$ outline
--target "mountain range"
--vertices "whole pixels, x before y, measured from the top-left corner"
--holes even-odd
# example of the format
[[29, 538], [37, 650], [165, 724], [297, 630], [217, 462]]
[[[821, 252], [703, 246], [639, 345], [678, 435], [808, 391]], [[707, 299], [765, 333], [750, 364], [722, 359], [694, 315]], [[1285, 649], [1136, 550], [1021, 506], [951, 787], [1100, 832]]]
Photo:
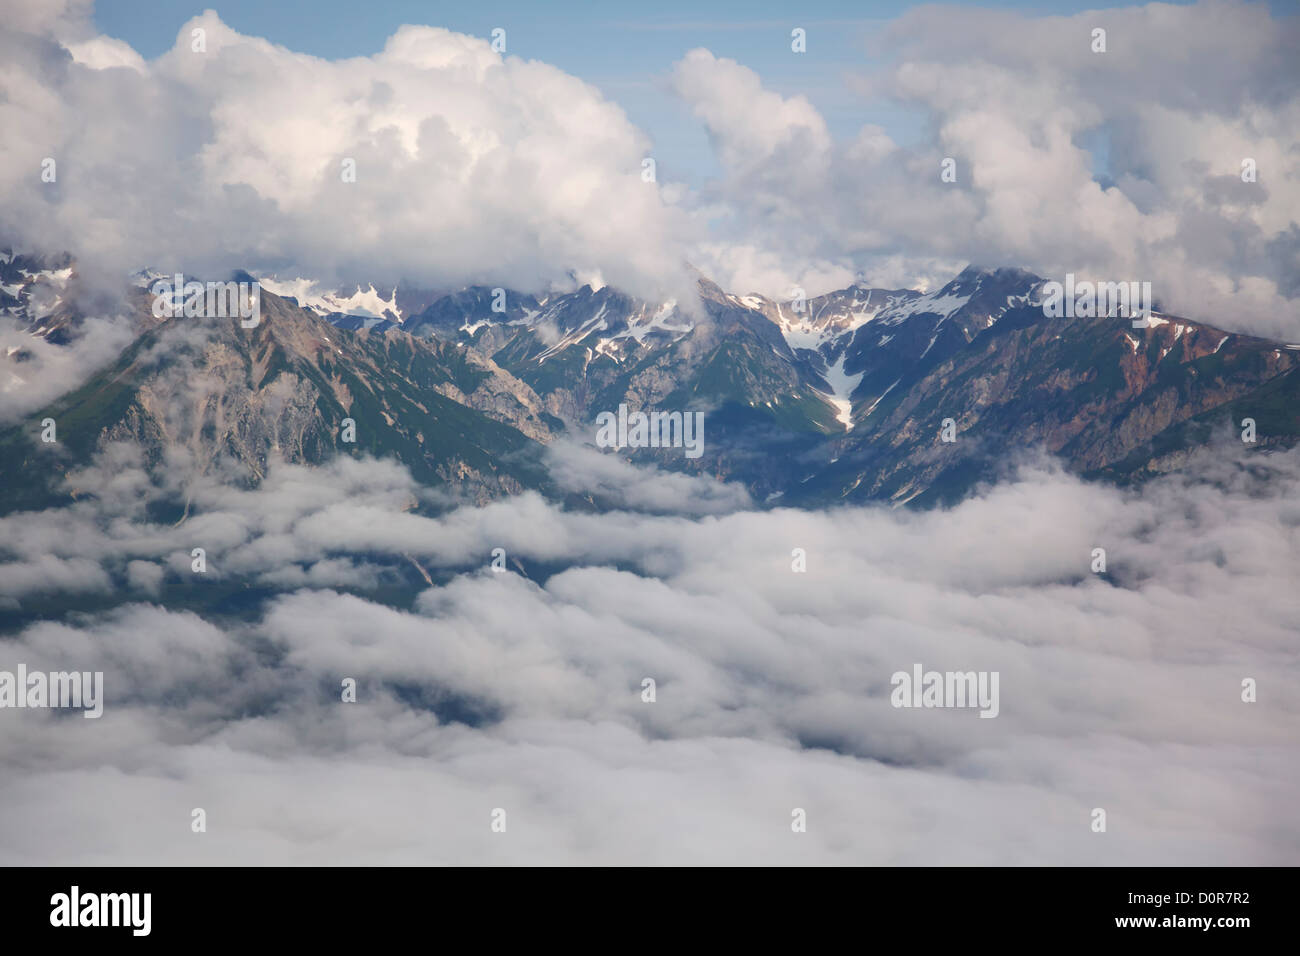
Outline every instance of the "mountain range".
[[[553, 495], [541, 449], [562, 436], [591, 443], [597, 414], [619, 408], [705, 412], [704, 455], [692, 461], [675, 448], [624, 449], [625, 456], [745, 484], [757, 502], [802, 506], [873, 500], [921, 507], [952, 503], [997, 474], [1022, 450], [1042, 447], [1082, 475], [1127, 483], [1177, 468], [1218, 429], [1255, 420], [1258, 448], [1293, 444], [1300, 435], [1300, 346], [1224, 330], [1219, 324], [1153, 312], [1145, 329], [1123, 317], [1047, 318], [1041, 305], [1043, 279], [1023, 270], [968, 268], [936, 290], [879, 289], [860, 284], [802, 301], [732, 294], [699, 275], [697, 303], [645, 302], [605, 286], [541, 295], [476, 286], [449, 292], [402, 289], [317, 293], [312, 281], [263, 278], [259, 326], [244, 330], [236, 319], [156, 318], [143, 272], [126, 296], [136, 335], [130, 346], [76, 390], [0, 431], [5, 511], [67, 501], [79, 494], [69, 476], [109, 443], [125, 440], [141, 447], [152, 468], [229, 469], [240, 480], [256, 484], [273, 458], [317, 464], [338, 453], [397, 457], [423, 482], [480, 502], [531, 487]], [[50, 343], [70, 342], [82, 321], [75, 261], [0, 254], [0, 308]], [[28, 354], [20, 346], [5, 354], [0, 388], [21, 389]], [[41, 421], [57, 421], [59, 442], [40, 442]], [[355, 423], [355, 442], [344, 441], [346, 419]], [[173, 503], [179, 517], [188, 507], [182, 492]]]

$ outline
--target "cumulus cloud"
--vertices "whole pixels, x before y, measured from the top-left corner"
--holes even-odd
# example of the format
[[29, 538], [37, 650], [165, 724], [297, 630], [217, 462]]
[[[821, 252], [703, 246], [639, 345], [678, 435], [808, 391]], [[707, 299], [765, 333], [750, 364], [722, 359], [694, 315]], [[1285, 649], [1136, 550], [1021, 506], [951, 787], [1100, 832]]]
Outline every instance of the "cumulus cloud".
[[82, 42], [94, 38], [95, 32], [90, 21], [90, 15], [93, 8], [93, 0], [42, 0], [38, 3], [32, 3], [25, 0], [0, 0], [0, 17], [8, 29], [31, 34], [48, 34], [69, 42]]
[[562, 491], [595, 497], [605, 506], [621, 509], [680, 514], [705, 514], [731, 512], [752, 505], [751, 496], [740, 484], [722, 482], [708, 475], [665, 472], [637, 466], [613, 453], [598, 451], [572, 440], [560, 439], [547, 446], [545, 452], [550, 473]]
[[[924, 285], [967, 262], [1027, 267], [1042, 274], [1150, 281], [1164, 308], [1230, 327], [1293, 340], [1300, 337], [1300, 154], [1293, 148], [1300, 107], [1294, 50], [1300, 25], [1294, 16], [1275, 20], [1265, 5], [1207, 0], [1187, 8], [1160, 4], [1058, 17], [1035, 17], [965, 8], [922, 7], [900, 16], [877, 41], [882, 67], [853, 81], [863, 99], [886, 98], [923, 112], [932, 133], [919, 144], [903, 147], [874, 125], [841, 143], [827, 136], [824, 120], [803, 97], [783, 97], [763, 88], [759, 74], [736, 62], [696, 49], [675, 66], [672, 85], [709, 129], [724, 174], [701, 198], [711, 215], [723, 211], [729, 231], [708, 260], [728, 286], [786, 296], [794, 283], [820, 294], [855, 272], [886, 285]], [[955, 159], [957, 183], [940, 181], [941, 161]], [[1092, 29], [1106, 29], [1106, 53], [1092, 51]], [[1242, 161], [1256, 163], [1258, 182], [1242, 183]], [[1108, 170], [1094, 170], [1093, 150], [1108, 156]]]
[[[397, 465], [345, 459], [322, 471], [278, 465], [258, 492], [215, 488], [199, 493], [194, 515], [175, 528], [151, 524], [128, 499], [3, 520], [10, 564], [30, 562], [42, 547], [115, 577], [122, 554], [137, 586], [156, 587], [160, 558], [202, 539], [220, 581], [252, 580], [280, 568], [279, 589], [243, 615], [215, 617], [145, 602], [27, 624], [3, 646], [0, 668], [104, 670], [107, 702], [100, 721], [68, 720], [44, 711], [5, 711], [1, 720], [0, 855], [5, 861], [297, 863], [315, 862], [1293, 864], [1300, 855], [1300, 831], [1287, 822], [1299, 792], [1300, 674], [1293, 650], [1300, 604], [1291, 585], [1300, 570], [1300, 452], [1229, 455], [1213, 449], [1188, 472], [1131, 492], [1081, 482], [1042, 460], [954, 509], [915, 514], [876, 507], [821, 512], [729, 510], [707, 516], [566, 510], [532, 495], [433, 516], [410, 510], [421, 491]], [[986, 721], [971, 710], [914, 711], [890, 706], [891, 675], [913, 667], [1000, 672], [1000, 716]], [[409, 601], [367, 595], [364, 566], [390, 552], [448, 572]], [[495, 545], [542, 574], [494, 573], [486, 566]], [[209, 834], [191, 839], [186, 824], [193, 806], [209, 811]], [[508, 810], [508, 835], [496, 840], [488, 826], [492, 808]], [[1090, 832], [1090, 811], [1102, 806], [1110, 818], [1106, 838]], [[790, 834], [791, 808], [808, 811], [808, 834]], [[1108, 549], [1107, 575], [1091, 573], [1092, 548]], [[1259, 702], [1241, 702], [1243, 678], [1259, 681]], [[358, 681], [358, 703], [339, 701], [345, 677]], [[793, 548], [806, 550], [807, 572], [791, 571]], [[655, 703], [640, 699], [643, 678], [657, 680]], [[166, 574], [192, 576], [187, 553]]]
[[[641, 162], [652, 146], [615, 103], [556, 67], [494, 53], [486, 40], [433, 27], [403, 26], [375, 55], [330, 62], [235, 32], [210, 11], [182, 25], [173, 48], [152, 62], [90, 26], [87, 4], [17, 5], [1, 32], [0, 117], [7, 134], [0, 148], [0, 234], [24, 247], [77, 252], [85, 270], [111, 275], [146, 265], [212, 275], [239, 268], [307, 277], [330, 287], [456, 286], [472, 282], [539, 290], [587, 276], [647, 297], [693, 301], [682, 263], [693, 260], [729, 288], [786, 296], [795, 284], [816, 295], [857, 278], [886, 287], [935, 285], [969, 262], [1151, 282], [1163, 307], [1244, 331], [1300, 339], [1300, 163], [1292, 142], [1300, 114], [1294, 59], [1296, 17], [1273, 18], [1264, 4], [1206, 0], [1192, 6], [1152, 5], [1058, 17], [927, 7], [906, 12], [878, 38], [878, 69], [849, 79], [864, 100], [890, 100], [923, 114], [930, 136], [906, 147], [875, 125], [838, 140], [811, 101], [772, 92], [748, 66], [695, 49], [674, 66], [670, 82], [710, 134], [724, 175], [701, 191], [641, 181]], [[58, 162], [57, 183], [40, 182], [41, 161]], [[957, 183], [939, 180], [944, 157], [956, 160]], [[1092, 52], [1092, 29], [1107, 29], [1107, 52]], [[1240, 181], [1245, 158], [1257, 163], [1258, 182]], [[340, 181], [346, 159], [356, 162], [356, 183]], [[204, 52], [194, 50], [193, 31], [204, 31]]]
[[[329, 62], [231, 30], [211, 10], [181, 25], [174, 48], [148, 64], [121, 42], [75, 29], [75, 10], [57, 17], [20, 16], [0, 30], [0, 122], [7, 132], [0, 150], [0, 233], [21, 247], [74, 251], [83, 269], [124, 273], [144, 266], [218, 277], [236, 268], [273, 272], [283, 269], [328, 283], [459, 285], [472, 281], [532, 290], [567, 281], [575, 269], [649, 298], [689, 290], [683, 256], [689, 221], [640, 176], [650, 141], [599, 91], [553, 66], [494, 53], [487, 40], [426, 26], [402, 26], [376, 55]], [[57, 162], [55, 183], [41, 182], [41, 162], [47, 156]], [[344, 182], [344, 161], [355, 162], [355, 182]], [[195, 50], [194, 31], [202, 31], [203, 49]]]

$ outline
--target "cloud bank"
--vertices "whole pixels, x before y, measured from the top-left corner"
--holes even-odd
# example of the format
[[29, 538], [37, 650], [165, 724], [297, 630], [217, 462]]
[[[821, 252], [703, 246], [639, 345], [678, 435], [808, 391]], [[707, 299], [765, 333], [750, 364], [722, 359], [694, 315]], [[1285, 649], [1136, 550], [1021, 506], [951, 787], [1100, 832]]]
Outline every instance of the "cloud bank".
[[[422, 26], [402, 26], [376, 55], [327, 62], [236, 32], [210, 11], [183, 24], [173, 49], [147, 64], [117, 40], [87, 35], [63, 18], [38, 23], [26, 15], [1, 32], [0, 120], [7, 132], [0, 153], [0, 233], [40, 249], [71, 249], [85, 268], [124, 274], [143, 266], [219, 277], [234, 268], [300, 271], [324, 282], [418, 283], [435, 288], [472, 282], [531, 289], [566, 280], [573, 270], [600, 273], [605, 281], [649, 297], [682, 293], [688, 286], [683, 261], [664, 252], [680, 246], [687, 222], [640, 173], [650, 142], [598, 90], [547, 64], [495, 53], [487, 40]], [[56, 181], [42, 182], [42, 161], [55, 159]]]
[[[104, 670], [107, 704], [97, 722], [32, 710], [0, 712], [0, 859], [7, 863], [448, 863], [1295, 864], [1300, 844], [1291, 809], [1300, 795], [1300, 665], [1295, 652], [1300, 564], [1300, 452], [1232, 458], [1212, 450], [1188, 476], [1162, 480], [1135, 494], [1082, 483], [1043, 461], [1027, 463], [1016, 479], [948, 511], [914, 514], [864, 507], [821, 513], [733, 510], [699, 518], [632, 510], [599, 515], [565, 511], [532, 495], [431, 518], [408, 510], [420, 491], [399, 466], [347, 460], [316, 470], [278, 465], [260, 491], [201, 490], [192, 517], [175, 528], [146, 520], [135, 468], [125, 458], [77, 481], [100, 496], [59, 512], [3, 518], [0, 583], [20, 605], [44, 593], [119, 589], [111, 611], [34, 622], [0, 645], [0, 668]], [[1000, 672], [1001, 715], [986, 721], [970, 710], [893, 709], [890, 676], [913, 667]], [[189, 547], [208, 547], [211, 587], [237, 579], [280, 588], [243, 619], [214, 618], [154, 603], [163, 580], [191, 579]], [[445, 575], [406, 604], [365, 593], [390, 573], [375, 561], [384, 553], [407, 555]], [[510, 555], [509, 573], [488, 570], [492, 547]], [[1092, 548], [1108, 549], [1108, 574], [1091, 573]], [[208, 833], [189, 832], [192, 808], [208, 811]], [[358, 681], [358, 703], [340, 702], [343, 678]], [[492, 809], [507, 810], [507, 833], [490, 832]], [[793, 808], [808, 812], [808, 833], [790, 831]], [[1258, 681], [1258, 703], [1242, 702], [1241, 681]], [[1108, 811], [1107, 833], [1089, 829], [1096, 807]], [[792, 572], [792, 549], [806, 550], [807, 572]], [[642, 702], [643, 678], [656, 680], [656, 702]], [[528, 579], [512, 569], [561, 568]]]
[[[810, 101], [765, 88], [761, 63], [744, 65], [698, 48], [670, 67], [669, 85], [707, 129], [724, 174], [701, 190], [642, 181], [642, 161], [655, 153], [650, 139], [594, 88], [552, 66], [494, 52], [488, 40], [423, 26], [402, 26], [377, 54], [332, 62], [236, 33], [210, 11], [181, 25], [174, 47], [152, 62], [94, 29], [84, 2], [40, 6], [4, 0], [0, 81], [0, 236], [23, 247], [76, 252], [84, 270], [116, 275], [145, 265], [203, 275], [240, 268], [305, 277], [329, 285], [455, 287], [478, 282], [535, 291], [591, 277], [648, 298], [689, 299], [688, 260], [731, 289], [787, 297], [795, 284], [815, 295], [859, 278], [891, 288], [944, 282], [968, 262], [1152, 283], [1164, 308], [1235, 329], [1300, 340], [1300, 179], [1297, 17], [1274, 18], [1266, 5], [1217, 0], [1179, 7], [1159, 4], [1048, 18], [966, 8], [922, 7], [904, 13], [864, 50], [861, 71], [844, 78], [865, 106], [891, 101], [925, 118], [921, 141], [902, 145], [876, 125], [839, 140]], [[43, 160], [57, 161], [57, 182], [41, 182]], [[940, 180], [943, 159], [953, 159], [956, 182]], [[1094, 29], [1106, 30], [1106, 52], [1093, 52]], [[1256, 182], [1240, 179], [1245, 158], [1256, 164]], [[355, 182], [343, 182], [347, 160], [355, 162]]]
[[[928, 131], [919, 143], [903, 145], [870, 124], [845, 143], [831, 138], [822, 115], [802, 96], [784, 97], [766, 89], [753, 69], [700, 48], [675, 65], [671, 83], [708, 129], [724, 172], [704, 196], [712, 213], [729, 217], [710, 260], [726, 286], [787, 296], [793, 283], [817, 295], [860, 274], [885, 287], [946, 280], [966, 262], [1024, 267], [1050, 277], [1070, 272], [1118, 281], [1149, 280], [1166, 310], [1292, 341], [1300, 339], [1300, 161], [1294, 132], [1300, 125], [1300, 71], [1294, 54], [1300, 34], [1298, 17], [1274, 19], [1265, 5], [1208, 0], [1192, 6], [1151, 5], [1042, 18], [970, 8], [927, 6], [907, 12], [877, 37], [870, 52], [876, 69], [849, 78], [864, 102], [883, 98], [923, 113]], [[1093, 29], [1106, 30], [1106, 52], [1093, 52]], [[955, 183], [941, 180], [943, 159], [954, 159]], [[1256, 182], [1241, 181], [1244, 159], [1255, 162]]]

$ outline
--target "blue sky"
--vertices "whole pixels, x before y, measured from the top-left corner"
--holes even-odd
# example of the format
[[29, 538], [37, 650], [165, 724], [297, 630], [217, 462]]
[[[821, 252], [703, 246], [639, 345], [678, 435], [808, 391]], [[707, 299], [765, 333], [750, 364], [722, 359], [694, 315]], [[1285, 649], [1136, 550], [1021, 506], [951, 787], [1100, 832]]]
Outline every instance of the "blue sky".
[[[507, 54], [547, 61], [597, 86], [653, 138], [662, 178], [697, 184], [716, 171], [706, 135], [684, 106], [665, 90], [664, 79], [672, 64], [691, 48], [705, 46], [718, 56], [733, 58], [760, 73], [766, 86], [786, 95], [804, 94], [818, 107], [836, 137], [849, 137], [867, 122], [882, 125], [898, 142], [907, 143], [921, 135], [922, 119], [890, 103], [865, 103], [842, 83], [845, 72], [871, 70], [870, 39], [892, 19], [915, 4], [893, 0], [792, 3], [755, 0], [704, 3], [669, 0], [644, 5], [516, 2], [431, 2], [427, 0], [381, 0], [360, 6], [339, 0], [208, 0], [97, 0], [95, 19], [102, 32], [126, 41], [148, 59], [173, 46], [180, 24], [210, 7], [238, 32], [265, 37], [293, 50], [332, 59], [376, 53], [400, 24], [421, 23], [487, 37], [496, 26], [507, 30]], [[1128, 4], [1068, 0], [1005, 0], [963, 5], [1054, 15]], [[808, 31], [808, 53], [796, 56], [790, 52], [790, 30], [797, 25]]]

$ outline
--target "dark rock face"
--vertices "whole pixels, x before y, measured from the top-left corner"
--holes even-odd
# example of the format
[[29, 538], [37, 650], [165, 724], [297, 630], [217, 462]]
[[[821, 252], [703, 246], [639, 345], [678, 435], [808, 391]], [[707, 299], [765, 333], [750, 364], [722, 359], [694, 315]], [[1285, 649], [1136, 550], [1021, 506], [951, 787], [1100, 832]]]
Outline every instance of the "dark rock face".
[[[491, 363], [458, 346], [420, 340], [401, 332], [344, 332], [295, 304], [262, 291], [260, 324], [247, 330], [235, 319], [177, 317], [154, 322], [113, 365], [20, 425], [0, 432], [5, 486], [14, 489], [10, 507], [62, 499], [61, 477], [95, 453], [118, 441], [142, 448], [146, 461], [183, 487], [185, 476], [218, 472], [252, 483], [260, 482], [271, 459], [313, 464], [337, 454], [394, 455], [429, 485], [452, 485], [471, 500], [482, 501], [544, 483], [535, 456], [553, 431], [532, 392]], [[54, 448], [37, 448], [40, 420], [49, 417], [58, 422], [60, 443]], [[356, 441], [344, 440], [345, 424], [350, 421]]]
[[[1158, 313], [1145, 329], [1122, 317], [1048, 318], [1041, 306], [1043, 280], [1020, 270], [968, 270], [932, 292], [852, 287], [804, 301], [733, 295], [701, 277], [698, 303], [644, 303], [607, 287], [539, 297], [477, 287], [446, 295], [426, 294], [401, 323], [311, 310], [263, 290], [261, 323], [249, 330], [230, 319], [155, 319], [137, 290], [140, 336], [119, 360], [80, 389], [0, 436], [13, 508], [38, 500], [59, 500], [60, 476], [109, 443], [133, 442], [159, 467], [230, 471], [256, 483], [272, 458], [314, 464], [340, 453], [396, 456], [420, 478], [480, 501], [548, 484], [538, 453], [561, 432], [591, 442], [598, 414], [619, 409], [705, 413], [704, 454], [693, 459], [674, 447], [626, 449], [624, 455], [743, 482], [758, 499], [812, 505], [869, 499], [926, 505], [956, 500], [1022, 450], [1043, 447], [1080, 473], [1128, 481], [1175, 467], [1218, 426], [1255, 418], [1261, 447], [1292, 443], [1299, 435], [1300, 348]], [[72, 265], [11, 260], [6, 264], [12, 309], [51, 308], [30, 290], [72, 282]], [[31, 479], [38, 422], [48, 416], [60, 421], [61, 447], [42, 456], [44, 480]], [[77, 314], [59, 303], [39, 320], [75, 334]], [[341, 440], [347, 419], [355, 425], [356, 442]]]
[[[1043, 280], [1019, 269], [968, 270], [930, 293], [856, 286], [800, 302], [728, 294], [706, 279], [700, 281], [700, 309], [694, 314], [590, 288], [540, 301], [508, 294], [518, 311], [492, 316], [485, 290], [471, 290], [432, 305], [437, 328], [422, 327], [492, 357], [505, 371], [531, 386], [550, 413], [581, 424], [618, 407], [705, 410], [708, 429], [706, 453], [694, 463], [664, 450], [635, 452], [666, 464], [741, 480], [760, 498], [776, 495], [786, 503], [873, 499], [933, 503], [957, 498], [1020, 449], [1044, 447], [1079, 472], [1135, 476], [1169, 467], [1176, 449], [1207, 439], [1207, 431], [1182, 427], [1238, 402], [1254, 403], [1270, 418], [1269, 442], [1290, 442], [1300, 433], [1295, 415], [1267, 413], [1281, 398], [1251, 399], [1265, 385], [1282, 380], [1300, 358], [1298, 349], [1171, 316], [1156, 315], [1146, 329], [1122, 317], [1052, 319], [1041, 308]], [[943, 442], [940, 432], [951, 418], [955, 441]]]

